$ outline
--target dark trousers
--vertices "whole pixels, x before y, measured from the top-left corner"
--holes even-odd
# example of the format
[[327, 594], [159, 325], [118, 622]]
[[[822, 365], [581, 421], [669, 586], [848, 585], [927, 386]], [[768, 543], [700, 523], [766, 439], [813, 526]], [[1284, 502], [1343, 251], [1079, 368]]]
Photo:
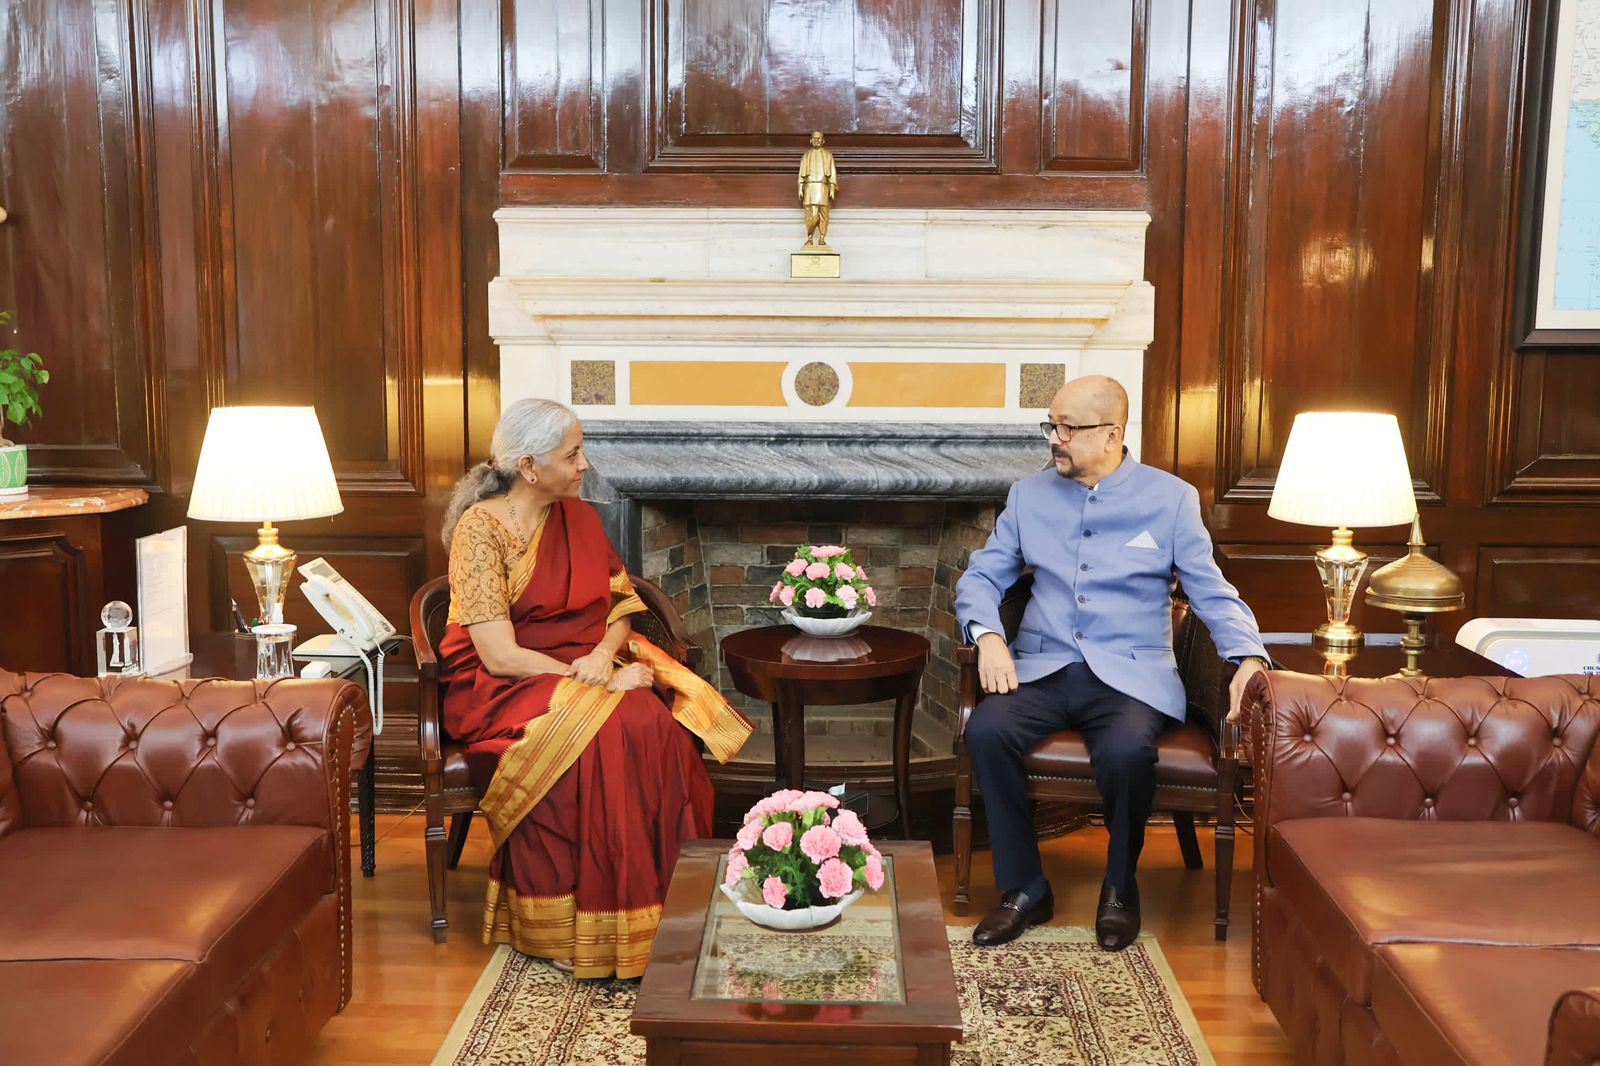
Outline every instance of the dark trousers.
[[1125, 891], [1131, 884], [1155, 795], [1156, 738], [1168, 721], [1159, 711], [1102, 683], [1084, 663], [1074, 663], [1040, 680], [1022, 684], [1016, 692], [987, 695], [976, 707], [965, 734], [971, 765], [984, 799], [997, 887], [1003, 892], [1021, 889], [1043, 873], [1022, 760], [1025, 753], [1052, 734], [1068, 729], [1080, 732], [1086, 741], [1110, 836], [1106, 877], [1114, 887]]

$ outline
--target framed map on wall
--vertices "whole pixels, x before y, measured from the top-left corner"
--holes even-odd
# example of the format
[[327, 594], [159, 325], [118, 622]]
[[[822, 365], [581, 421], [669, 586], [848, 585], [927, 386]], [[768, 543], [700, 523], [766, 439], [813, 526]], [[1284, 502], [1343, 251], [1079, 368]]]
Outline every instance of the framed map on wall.
[[1536, 24], [1531, 41], [1529, 122], [1525, 125], [1527, 170], [1524, 198], [1520, 279], [1522, 346], [1580, 345], [1600, 347], [1600, 0], [1546, 0], [1543, 33]]

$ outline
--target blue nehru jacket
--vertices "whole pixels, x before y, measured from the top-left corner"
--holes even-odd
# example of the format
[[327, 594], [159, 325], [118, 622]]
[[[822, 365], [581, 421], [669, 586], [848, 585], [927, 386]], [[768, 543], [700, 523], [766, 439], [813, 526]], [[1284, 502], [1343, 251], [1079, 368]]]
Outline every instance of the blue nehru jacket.
[[1062, 476], [1052, 467], [1014, 484], [987, 544], [973, 554], [956, 590], [956, 612], [964, 633], [1002, 632], [998, 608], [1003, 595], [1027, 567], [1034, 568], [1034, 586], [1012, 650], [1019, 683], [1039, 680], [1074, 662], [1085, 662], [1102, 683], [1182, 721], [1187, 705], [1174, 654], [1170, 604], [1176, 578], [1223, 658], [1266, 657], [1255, 618], [1214, 562], [1211, 538], [1202, 521], [1197, 490], [1172, 474], [1139, 464], [1125, 454], [1121, 465], [1092, 489]]

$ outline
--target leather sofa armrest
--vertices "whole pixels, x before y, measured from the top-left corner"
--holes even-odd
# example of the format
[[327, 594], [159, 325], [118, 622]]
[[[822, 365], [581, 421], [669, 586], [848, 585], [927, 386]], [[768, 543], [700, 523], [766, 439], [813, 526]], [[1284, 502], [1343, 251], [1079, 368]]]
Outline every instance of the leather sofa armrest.
[[1557, 1002], [1550, 1018], [1545, 1066], [1590, 1066], [1600, 1060], [1600, 985], [1588, 988], [1567, 992]]
[[[0, 727], [0, 838], [5, 836], [22, 825], [23, 815], [19, 796], [15, 785], [13, 769], [5, 739], [5, 731]], [[0, 702], [9, 692], [14, 691], [16, 676], [0, 672]]]

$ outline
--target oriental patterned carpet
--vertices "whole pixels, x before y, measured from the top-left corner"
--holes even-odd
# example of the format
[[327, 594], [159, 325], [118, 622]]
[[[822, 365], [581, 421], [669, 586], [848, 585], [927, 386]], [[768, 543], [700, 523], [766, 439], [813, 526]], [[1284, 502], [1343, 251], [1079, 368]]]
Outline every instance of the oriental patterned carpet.
[[[978, 949], [970, 942], [971, 926], [951, 926], [948, 931], [966, 1038], [953, 1049], [952, 1061], [960, 1066], [1169, 1066], [1207, 1066], [1214, 1062], [1192, 1013], [1155, 939], [1144, 936], [1122, 953], [1105, 953], [1094, 944], [1092, 929], [1036, 926], [1016, 942], [999, 949]], [[436, 1066], [643, 1066], [645, 1041], [628, 1033], [637, 981], [574, 981], [548, 964], [501, 947], [495, 952], [434, 1061]]]

